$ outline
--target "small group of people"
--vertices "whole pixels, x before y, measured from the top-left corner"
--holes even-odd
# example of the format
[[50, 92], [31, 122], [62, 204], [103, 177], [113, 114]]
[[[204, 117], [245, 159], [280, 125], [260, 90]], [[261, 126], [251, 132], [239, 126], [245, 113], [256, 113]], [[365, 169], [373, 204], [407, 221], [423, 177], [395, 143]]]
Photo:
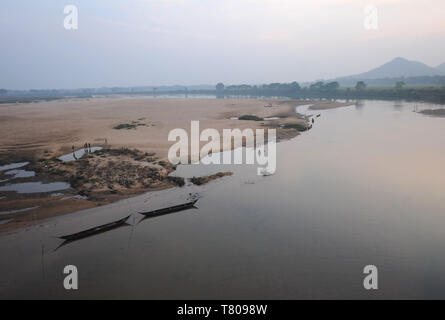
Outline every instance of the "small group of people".
[[[87, 142], [86, 141], [83, 147], [84, 147], [84, 152], [85, 154], [89, 154], [92, 153], [91, 146], [91, 144]], [[75, 147], [76, 146], [72, 145], [72, 150], [74, 159], [77, 160], [79, 160], [78, 159], [75, 153]], [[105, 145], [109, 145], [108, 144], [107, 138], [104, 138]]]
[[84, 149], [85, 153], [91, 153], [91, 144], [86, 142], [84, 145]]
[[[88, 154], [91, 153], [91, 144], [86, 142], [84, 145], [84, 153]], [[77, 158], [75, 151], [75, 147], [76, 146], [72, 145], [72, 150], [74, 159], [77, 160], [78, 160], [78, 156]]]

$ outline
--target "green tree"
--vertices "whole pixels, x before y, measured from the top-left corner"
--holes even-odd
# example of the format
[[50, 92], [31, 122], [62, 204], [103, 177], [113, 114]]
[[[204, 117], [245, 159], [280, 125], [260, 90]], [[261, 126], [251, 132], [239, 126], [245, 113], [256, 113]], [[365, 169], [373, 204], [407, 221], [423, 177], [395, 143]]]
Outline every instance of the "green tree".
[[359, 91], [365, 90], [367, 86], [365, 82], [362, 81], [358, 81], [356, 84], [355, 89]]
[[321, 90], [324, 86], [324, 82], [322, 81], [317, 81], [317, 82], [310, 85], [310, 90], [317, 91]]
[[396, 84], [396, 86], [395, 86], [397, 90], [399, 90], [404, 89], [402, 88], [406, 85], [404, 81], [397, 81]]
[[291, 83], [290, 86], [292, 91], [300, 91], [301, 89], [300, 84], [299, 86], [298, 82], [295, 81]]
[[326, 84], [324, 87], [326, 90], [332, 92], [332, 91], [336, 91], [339, 87], [339, 83], [335, 81], [336, 82], [331, 82]]

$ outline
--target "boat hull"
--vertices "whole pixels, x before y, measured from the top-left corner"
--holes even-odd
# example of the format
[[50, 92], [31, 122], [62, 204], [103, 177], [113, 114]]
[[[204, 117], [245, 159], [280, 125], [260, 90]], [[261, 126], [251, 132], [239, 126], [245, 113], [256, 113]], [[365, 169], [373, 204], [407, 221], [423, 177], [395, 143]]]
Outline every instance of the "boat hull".
[[170, 213], [186, 210], [191, 208], [195, 205], [198, 200], [195, 200], [190, 202], [166, 208], [159, 209], [147, 212], [140, 212], [138, 213], [144, 215], [147, 217], [153, 217]]
[[73, 234], [59, 237], [59, 238], [64, 240], [71, 241], [80, 239], [88, 237], [93, 235], [111, 230], [119, 227], [125, 224], [128, 219], [131, 216], [128, 216], [124, 218], [107, 224], [96, 227], [86, 230]]

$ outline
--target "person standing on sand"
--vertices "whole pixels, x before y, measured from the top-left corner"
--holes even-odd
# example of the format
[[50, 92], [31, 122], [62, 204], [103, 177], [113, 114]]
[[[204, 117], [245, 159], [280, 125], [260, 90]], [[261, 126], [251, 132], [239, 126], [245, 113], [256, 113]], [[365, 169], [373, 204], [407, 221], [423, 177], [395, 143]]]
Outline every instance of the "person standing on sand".
[[73, 157], [76, 161], [77, 159], [77, 158], [75, 154], [75, 147], [76, 146], [72, 145]]

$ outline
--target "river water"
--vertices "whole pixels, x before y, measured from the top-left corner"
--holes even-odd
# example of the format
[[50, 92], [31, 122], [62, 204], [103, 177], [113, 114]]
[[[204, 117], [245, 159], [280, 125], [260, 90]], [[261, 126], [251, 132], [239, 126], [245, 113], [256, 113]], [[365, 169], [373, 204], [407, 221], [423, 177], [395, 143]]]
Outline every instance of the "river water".
[[[412, 112], [416, 104], [400, 102], [364, 101], [354, 106], [315, 112], [320, 114], [311, 130], [294, 139], [277, 144], [277, 172], [269, 177], [258, 176], [256, 166], [210, 166], [198, 165], [180, 166], [175, 175], [188, 177], [229, 170], [235, 174], [202, 186], [190, 186], [149, 193], [108, 205], [52, 219], [38, 226], [0, 237], [0, 298], [79, 298], [228, 299], [359, 298], [370, 299], [393, 298], [445, 298], [445, 123], [443, 118], [433, 118]], [[65, 245], [55, 250], [63, 242], [53, 237], [75, 232], [118, 219], [135, 212], [153, 209], [185, 201], [191, 192], [201, 194], [197, 208], [142, 221], [142, 215], [134, 214], [128, 221], [134, 226], [127, 226]], [[79, 273], [79, 291], [68, 291], [63, 288], [63, 267], [75, 264]], [[366, 265], [375, 265], [378, 269], [379, 290], [369, 291], [363, 288], [363, 270]], [[440, 107], [416, 103], [419, 108]]]

